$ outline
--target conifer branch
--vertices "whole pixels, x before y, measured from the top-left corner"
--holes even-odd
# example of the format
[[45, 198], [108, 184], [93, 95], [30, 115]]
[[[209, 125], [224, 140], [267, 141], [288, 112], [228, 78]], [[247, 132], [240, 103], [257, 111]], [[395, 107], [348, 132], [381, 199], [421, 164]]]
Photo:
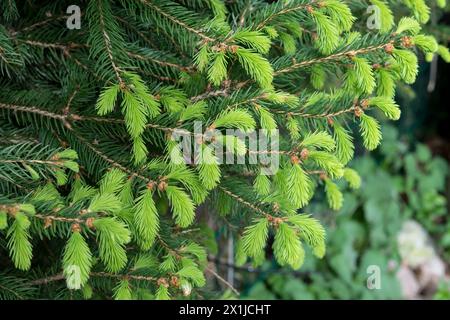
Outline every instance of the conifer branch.
[[[151, 282], [153, 283], [158, 281], [158, 279], [153, 277], [127, 274], [124, 275], [120, 274], [116, 274], [104, 272], [93, 272], [88, 275], [95, 277], [104, 277], [111, 278], [120, 279], [124, 280], [129, 279], [138, 281]], [[53, 282], [65, 280], [64, 274], [57, 274], [52, 276], [51, 276], [30, 281], [29, 284], [34, 286], [47, 285]]]
[[352, 107], [335, 112], [331, 113], [325, 112], [326, 113], [317, 114], [313, 114], [301, 112], [290, 111], [274, 110], [275, 113], [284, 114], [291, 116], [299, 116], [305, 118], [331, 118], [339, 116], [343, 114], [345, 114], [355, 112], [356, 108], [357, 108], [355, 104]]
[[35, 23], [26, 27], [11, 32], [11, 36], [15, 36], [20, 33], [26, 33], [36, 29], [44, 26], [52, 22], [58, 21], [62, 21], [67, 20], [68, 16], [66, 15], [60, 15], [58, 16], [54, 16]]
[[55, 43], [50, 43], [33, 40], [18, 40], [21, 42], [32, 46], [36, 46], [38, 47], [56, 49], [61, 50], [65, 53], [67, 53], [74, 49], [86, 47], [88, 47], [88, 46], [84, 44], [72, 43], [65, 44]]
[[214, 90], [209, 90], [202, 94], [191, 97], [190, 100], [193, 102], [195, 102], [215, 97], [224, 96], [226, 97], [229, 93], [229, 88], [224, 88], [226, 89]]
[[41, 214], [37, 214], [33, 216], [31, 216], [45, 221], [54, 221], [68, 223], [76, 223], [81, 224], [86, 223], [86, 219], [76, 218], [72, 218], [60, 216], [48, 215]]
[[[125, 120], [118, 118], [109, 118], [90, 116], [83, 116], [76, 114], [68, 112], [63, 114], [59, 114], [42, 109], [37, 107], [31, 106], [25, 106], [9, 104], [1, 103], [0, 101], [0, 109], [8, 109], [16, 112], [20, 112], [33, 113], [41, 116], [58, 120], [64, 123], [66, 127], [71, 128], [70, 122], [85, 121], [89, 121], [102, 123], [108, 123], [125, 124]], [[183, 129], [166, 127], [156, 124], [145, 124], [146, 128], [155, 129], [171, 133], [177, 133], [183, 135], [193, 135], [193, 133]], [[67, 106], [63, 108], [66, 110]]]
[[156, 11], [163, 16], [174, 23], [193, 33], [198, 36], [204, 40], [208, 42], [212, 42], [216, 40], [208, 36], [201, 31], [194, 28], [190, 26], [184, 22], [180, 20], [166, 12], [157, 5], [151, 1], [149, 0], [136, 0]]
[[98, 7], [98, 12], [100, 20], [101, 21], [99, 21], [102, 33], [104, 44], [112, 67], [121, 87], [125, 87], [126, 85], [121, 75], [121, 70], [116, 64], [113, 54], [110, 37], [106, 31], [105, 22], [103, 13], [102, 2], [99, 0], [97, 1]]
[[144, 61], [151, 61], [162, 66], [166, 66], [175, 68], [181, 71], [189, 72], [193, 72], [193, 67], [189, 67], [169, 62], [156, 59], [151, 57], [147, 57], [131, 52], [128, 51], [127, 53], [130, 57], [138, 59]]
[[257, 213], [258, 213], [266, 217], [267, 218], [273, 218], [273, 216], [271, 214], [267, 213], [258, 207], [252, 204], [244, 199], [238, 195], [230, 191], [226, 188], [222, 186], [217, 187], [226, 194], [234, 199], [240, 203], [251, 209]]

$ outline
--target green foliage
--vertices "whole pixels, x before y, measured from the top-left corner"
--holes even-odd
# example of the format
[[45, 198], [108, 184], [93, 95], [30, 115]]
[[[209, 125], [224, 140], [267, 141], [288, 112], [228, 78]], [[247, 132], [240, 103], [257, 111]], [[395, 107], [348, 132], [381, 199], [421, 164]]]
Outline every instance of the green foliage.
[[11, 258], [14, 263], [15, 267], [21, 270], [28, 270], [31, 266], [32, 250], [32, 246], [29, 240], [30, 236], [28, 229], [30, 225], [29, 219], [22, 213], [20, 212], [15, 215], [15, 219], [9, 229], [8, 228], [7, 237], [8, 241], [7, 246], [10, 251]]
[[329, 179], [325, 179], [325, 190], [327, 198], [328, 203], [331, 209], [336, 210], [336, 211], [342, 208], [343, 202], [343, 196], [336, 184]]
[[288, 191], [288, 195], [292, 202], [296, 207], [303, 207], [310, 199], [312, 195], [312, 191], [311, 180], [299, 164], [293, 164], [290, 168], [288, 175], [287, 185]]
[[66, 278], [68, 289], [80, 289], [84, 285], [85, 285], [89, 277], [90, 271], [92, 267], [92, 256], [88, 246], [80, 232], [74, 231], [70, 237], [66, 245], [63, 256], [63, 264], [64, 274]]
[[294, 269], [300, 268], [304, 261], [305, 254], [301, 243], [298, 238], [298, 237], [293, 228], [282, 222], [278, 227], [276, 232], [275, 237], [273, 248], [275, 256], [278, 262], [282, 265], [288, 264]]
[[301, 145], [308, 148], [308, 147], [321, 148], [327, 151], [333, 151], [335, 148], [335, 140], [326, 132], [313, 132], [315, 133], [310, 133], [306, 136], [305, 137], [302, 142]]
[[353, 158], [354, 152], [354, 146], [351, 135], [349, 135], [348, 131], [339, 124], [334, 122], [333, 127], [334, 135], [334, 139], [336, 142], [336, 155], [343, 165], [345, 165]]
[[140, 245], [144, 250], [148, 250], [153, 243], [158, 233], [159, 229], [159, 219], [157, 209], [154, 202], [153, 197], [153, 193], [150, 189], [146, 189], [141, 196], [137, 201], [135, 208], [134, 215], [134, 222], [137, 227], [138, 237], [138, 241]]
[[[296, 268], [308, 263], [307, 251], [326, 259], [325, 233], [313, 209], [314, 216], [297, 213], [312, 203], [325, 203], [335, 211], [346, 206], [344, 191], [360, 187], [358, 172], [346, 166], [352, 161], [360, 135], [367, 150], [373, 150], [381, 143], [380, 115], [396, 121], [400, 116], [400, 108], [394, 100], [397, 85], [412, 84], [417, 77], [419, 57], [438, 54], [450, 62], [446, 39], [426, 24], [432, 12], [424, 0], [383, 1], [369, 1], [381, 8], [382, 27], [379, 33], [364, 26], [366, 1], [321, 0], [255, 1], [188, 0], [184, 1], [142, 0], [93, 0], [81, 2], [82, 29], [66, 29], [67, 0], [42, 3], [38, 11], [31, 1], [0, 2], [0, 73], [2, 88], [0, 95], [0, 259], [5, 269], [0, 278], [0, 298], [86, 299], [95, 298], [135, 299], [208, 298], [213, 296], [204, 276], [206, 260], [222, 253], [224, 237], [230, 250], [237, 244], [239, 261], [244, 264], [249, 258], [256, 267], [273, 255], [279, 264]], [[250, 135], [278, 143], [279, 149], [252, 150]], [[279, 159], [274, 169], [263, 159]], [[231, 165], [222, 160], [224, 156], [237, 160]], [[238, 129], [245, 137], [236, 136], [230, 129]], [[44, 250], [51, 243], [52, 257]]]
[[366, 59], [354, 57], [356, 58], [353, 58], [354, 66], [353, 70], [351, 70], [348, 76], [352, 82], [359, 91], [364, 92], [370, 94], [372, 93], [376, 85], [375, 79], [373, 74], [373, 70]]
[[407, 50], [395, 49], [393, 52], [393, 56], [399, 66], [400, 70], [400, 75], [403, 80], [408, 84], [414, 83], [416, 79], [418, 73], [418, 69], [417, 56], [411, 52]]
[[232, 39], [239, 43], [241, 43], [253, 49], [262, 54], [267, 54], [269, 51], [271, 46], [271, 42], [269, 38], [268, 38], [262, 33], [258, 31], [246, 30], [240, 30], [233, 34]]
[[103, 218], [95, 221], [94, 225], [98, 233], [99, 248], [100, 248], [99, 254], [100, 258], [105, 265], [106, 270], [113, 272], [117, 272], [124, 268], [127, 261], [125, 246], [130, 240], [130, 233], [125, 224], [113, 218]]
[[168, 186], [166, 190], [167, 196], [171, 205], [173, 209], [173, 213], [176, 223], [182, 227], [186, 227], [190, 225], [194, 221], [195, 215], [194, 205], [192, 201], [188, 195], [180, 188], [175, 186]]
[[[215, 55], [213, 63], [211, 65], [208, 70], [208, 80], [215, 85], [220, 85], [220, 84], [227, 76], [227, 68], [226, 70], [227, 64], [225, 54], [224, 52], [220, 52]], [[198, 64], [200, 69], [202, 69], [203, 64], [200, 60], [197, 64]], [[198, 59], [199, 59], [204, 57], [198, 57]]]
[[241, 48], [236, 49], [236, 54], [240, 63], [250, 77], [260, 84], [262, 88], [270, 88], [273, 78], [273, 69], [268, 61], [249, 49]]
[[369, 98], [368, 104], [369, 106], [373, 106], [377, 107], [390, 119], [394, 120], [398, 120], [400, 117], [401, 113], [398, 105], [392, 100], [388, 98], [382, 97], [374, 97], [370, 99]]
[[115, 292], [114, 297], [115, 300], [131, 300], [132, 298], [132, 294], [130, 286], [128, 281], [126, 280], [121, 280], [118, 284], [114, 289]]

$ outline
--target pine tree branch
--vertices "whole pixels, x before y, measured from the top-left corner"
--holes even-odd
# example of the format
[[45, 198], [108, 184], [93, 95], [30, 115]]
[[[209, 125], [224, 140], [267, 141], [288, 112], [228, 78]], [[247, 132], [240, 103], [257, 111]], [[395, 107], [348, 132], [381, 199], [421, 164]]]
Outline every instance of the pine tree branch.
[[62, 164], [62, 162], [61, 161], [43, 160], [25, 159], [20, 159], [8, 160], [0, 159], [0, 163], [19, 163], [28, 164], [26, 163], [35, 164], [46, 164], [56, 166], [61, 166]]
[[7, 291], [14, 295], [15, 296], [19, 299], [21, 300], [25, 300], [25, 298], [18, 293], [12, 289], [4, 286], [0, 284], [0, 291]]
[[230, 191], [224, 187], [223, 186], [219, 186], [218, 188], [223, 191], [223, 192], [237, 201], [242, 204], [256, 212], [266, 217], [267, 218], [273, 218], [273, 216], [272, 215], [267, 213], [258, 207], [252, 204], [244, 199], [238, 195]]
[[300, 62], [294, 62], [291, 66], [280, 69], [274, 72], [274, 76], [276, 76], [285, 73], [291, 72], [297, 69], [301, 68], [315, 64], [329, 62], [329, 61], [338, 60], [345, 57], [354, 56], [368, 53], [382, 49], [391, 44], [392, 44], [392, 40], [388, 42], [380, 45], [375, 46], [371, 46], [354, 50], [350, 50], [331, 55], [324, 57], [308, 60]]
[[[91, 69], [85, 64], [68, 52], [67, 53], [67, 57], [71, 59], [80, 67], [88, 72], [95, 77], [97, 81], [101, 81], [105, 80], [101, 77], [94, 71]], [[112, 81], [106, 79], [106, 84], [111, 85], [113, 84]]]
[[51, 118], [57, 120], [62, 121], [65, 127], [70, 127], [70, 123], [68, 122], [69, 114], [58, 114], [45, 110], [32, 106], [25, 106], [9, 104], [1, 103], [0, 101], [0, 109], [7, 109], [11, 110], [15, 112], [23, 112], [36, 114], [44, 117]]
[[[159, 49], [159, 47], [155, 45], [155, 43], [142, 32], [126, 20], [118, 16], [116, 16], [117, 20], [124, 24], [125, 26], [141, 37], [144, 41], [146, 43], [151, 47], [157, 50]], [[178, 43], [163, 30], [161, 30], [171, 41], [174, 46], [178, 48], [177, 49], [180, 55], [184, 58], [186, 58], [186, 57], [182, 52], [181, 48], [180, 48]]]
[[26, 44], [39, 47], [44, 48], [58, 49], [64, 51], [62, 52], [67, 53], [74, 49], [81, 48], [85, 48], [89, 47], [85, 44], [73, 43], [64, 44], [56, 43], [50, 43], [33, 40], [26, 40], [16, 39], [19, 41]]
[[38, 218], [38, 219], [46, 221], [54, 221], [68, 223], [73, 223], [82, 224], [86, 223], [87, 217], [86, 219], [76, 218], [71, 218], [59, 216], [49, 215], [39, 214], [37, 214], [30, 217], [32, 217]]
[[141, 37], [144, 41], [146, 43], [151, 47], [155, 48], [153, 49], [158, 49], [155, 45], [153, 41], [152, 41], [142, 32], [134, 26], [127, 21], [127, 20], [122, 18], [119, 16], [115, 15], [115, 18], [122, 23], [128, 28]]
[[46, 285], [52, 282], [59, 281], [60, 281], [66, 278], [64, 276], [61, 272], [61, 274], [59, 274], [51, 276], [44, 278], [34, 280], [29, 282], [28, 284], [33, 286]]
[[127, 173], [131, 176], [136, 176], [141, 178], [142, 179], [147, 180], [145, 177], [141, 176], [136, 173], [133, 172], [121, 164], [115, 161], [93, 146], [88, 140], [74, 132], [72, 132], [73, 135], [85, 145], [90, 149], [99, 157], [114, 167], [119, 169]]
[[29, 191], [29, 189], [27, 187], [20, 185], [15, 182], [11, 181], [0, 175], [0, 179], [6, 182], [7, 183], [11, 184], [20, 189], [23, 190]]
[[[25, 106], [9, 104], [1, 103], [0, 101], [0, 109], [8, 109], [16, 112], [20, 112], [33, 113], [41, 116], [58, 120], [63, 122], [67, 128], [71, 128], [71, 122], [84, 121], [89, 121], [102, 123], [108, 123], [125, 124], [125, 120], [118, 118], [109, 118], [90, 116], [82, 116], [77, 114], [71, 113], [59, 114], [42, 109], [32, 106]], [[183, 135], [193, 135], [193, 133], [183, 129], [166, 127], [156, 124], [146, 124], [146, 128], [155, 129], [171, 133], [175, 133]]]
[[[128, 279], [139, 281], [152, 282], [157, 282], [158, 280], [157, 278], [146, 276], [132, 275], [128, 274], [124, 275], [120, 274], [115, 274], [104, 272], [93, 272], [88, 275], [95, 277], [103, 277], [114, 278], [124, 280], [130, 280]], [[42, 285], [46, 285], [53, 282], [64, 280], [65, 276], [62, 274], [58, 274], [44, 278], [33, 280], [28, 283], [29, 285], [38, 286]]]
[[190, 100], [195, 103], [195, 102], [206, 99], [216, 97], [223, 96], [225, 97], [229, 95], [229, 88], [223, 88], [225, 89], [215, 90], [209, 90], [199, 95], [191, 97]]
[[149, 61], [153, 62], [162, 66], [166, 66], [175, 68], [181, 71], [187, 72], [191, 72], [195, 69], [192, 67], [179, 65], [174, 63], [164, 61], [160, 60], [150, 57], [145, 57], [141, 55], [131, 52], [127, 51], [127, 53], [130, 57], [135, 58], [142, 61]]
[[[161, 181], [151, 179], [135, 171], [131, 170], [118, 162], [112, 159], [96, 148], [88, 141], [83, 137], [74, 132], [72, 132], [73, 135], [96, 154], [99, 157], [108, 163], [112, 166], [119, 169], [124, 172], [128, 174], [130, 178], [136, 177], [137, 178], [141, 180], [148, 185], [152, 184], [156, 185]], [[158, 179], [165, 179], [162, 177]]]
[[12, 62], [8, 60], [6, 56], [2, 53], [6, 51], [5, 49], [0, 46], [0, 56], [1, 60], [3, 60], [5, 64], [12, 64]]
[[106, 30], [105, 22], [103, 13], [103, 9], [101, 1], [97, 1], [98, 7], [98, 14], [99, 12], [100, 21], [99, 21], [102, 32], [103, 39], [105, 47], [112, 67], [117, 79], [118, 80], [121, 87], [126, 87], [125, 81], [122, 79], [121, 74], [121, 70], [116, 64], [112, 51], [112, 47], [110, 38]]
[[[46, 221], [46, 223], [50, 223], [52, 221], [56, 221], [60, 222], [69, 223], [85, 224], [89, 226], [93, 221], [97, 217], [87, 216], [83, 216], [88, 213], [86, 209], [82, 209], [76, 214], [83, 218], [75, 218], [60, 216], [56, 216], [53, 214], [46, 214], [38, 213], [31, 215], [27, 215], [31, 218], [35, 218]], [[7, 205], [0, 205], [0, 209], [7, 212], [13, 216], [20, 211], [20, 204], [9, 204]], [[102, 214], [105, 215], [105, 213]], [[100, 214], [102, 213], [97, 213]]]
[[229, 288], [238, 296], [240, 295], [239, 291], [235, 288], [234, 287], [232, 284], [227, 281], [216, 272], [210, 268], [208, 267], [206, 267], [205, 270], [212, 274], [215, 277], [221, 282], [227, 286]]
[[356, 104], [355, 103], [352, 107], [338, 111], [333, 113], [329, 113], [325, 112], [320, 114], [314, 114], [301, 112], [287, 111], [277, 110], [273, 110], [274, 113], [290, 115], [291, 116], [299, 116], [305, 118], [331, 118], [339, 116], [343, 114], [354, 112], [357, 108]]

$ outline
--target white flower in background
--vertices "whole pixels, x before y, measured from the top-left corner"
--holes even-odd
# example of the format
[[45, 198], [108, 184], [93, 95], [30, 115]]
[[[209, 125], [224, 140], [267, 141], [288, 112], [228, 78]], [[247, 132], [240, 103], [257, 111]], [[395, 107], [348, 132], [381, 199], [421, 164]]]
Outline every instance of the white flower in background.
[[445, 277], [445, 265], [441, 259], [436, 253], [431, 243], [429, 236], [419, 223], [410, 220], [405, 222], [397, 237], [398, 250], [402, 259], [402, 264], [397, 273], [397, 278], [401, 285], [403, 296], [408, 299], [417, 299], [421, 297], [425, 291], [425, 298], [436, 291], [436, 287], [440, 280]]

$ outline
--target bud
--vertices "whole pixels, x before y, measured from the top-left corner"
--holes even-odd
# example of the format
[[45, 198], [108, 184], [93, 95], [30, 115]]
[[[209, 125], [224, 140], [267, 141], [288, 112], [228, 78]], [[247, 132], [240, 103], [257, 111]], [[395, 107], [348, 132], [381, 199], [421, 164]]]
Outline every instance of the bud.
[[362, 116], [364, 112], [363, 111], [361, 108], [357, 107], [356, 107], [354, 112], [355, 116], [359, 118], [360, 117]]
[[94, 224], [93, 224], [95, 220], [93, 217], [88, 217], [90, 218], [87, 218], [85, 223], [88, 228], [92, 229], [94, 226]]
[[158, 185], [158, 190], [162, 192], [165, 191], [168, 185], [167, 181], [164, 179], [160, 181]]
[[291, 158], [291, 162], [292, 164], [296, 164], [300, 163], [300, 160], [298, 156], [294, 155], [292, 155]]
[[44, 229], [46, 229], [52, 226], [52, 219], [50, 217], [46, 217], [44, 221]]
[[391, 54], [392, 54], [392, 53], [395, 48], [392, 43], [387, 44], [384, 48], [386, 53]]
[[73, 223], [71, 227], [72, 232], [81, 232], [81, 228], [79, 224], [77, 223]]
[[306, 160], [309, 156], [309, 152], [308, 149], [305, 148], [301, 150], [300, 156], [302, 160]]

